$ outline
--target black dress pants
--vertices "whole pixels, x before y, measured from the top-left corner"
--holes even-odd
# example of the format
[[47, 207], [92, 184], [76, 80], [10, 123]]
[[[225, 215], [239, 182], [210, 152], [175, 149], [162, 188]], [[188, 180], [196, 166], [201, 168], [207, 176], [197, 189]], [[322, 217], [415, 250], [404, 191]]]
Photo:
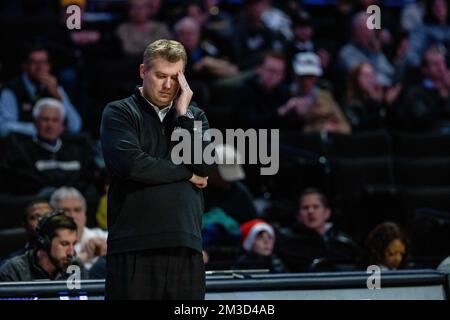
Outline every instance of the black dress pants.
[[105, 288], [105, 299], [109, 300], [126, 299], [137, 299], [198, 300], [204, 299], [206, 287], [205, 280], [205, 268], [201, 253], [189, 248], [180, 247], [172, 248], [151, 249], [142, 251], [115, 254], [107, 256], [107, 274]]

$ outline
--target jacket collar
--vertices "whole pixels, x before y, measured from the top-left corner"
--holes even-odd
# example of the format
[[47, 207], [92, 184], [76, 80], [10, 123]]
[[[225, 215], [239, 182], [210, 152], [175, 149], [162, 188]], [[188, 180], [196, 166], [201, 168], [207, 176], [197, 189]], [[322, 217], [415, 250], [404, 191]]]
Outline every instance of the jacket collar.
[[[155, 106], [150, 102], [141, 94], [141, 89], [140, 91], [141, 86], [137, 85], [139, 86], [136, 86], [133, 92], [133, 96], [138, 102], [140, 106], [142, 106], [143, 110], [148, 111], [153, 116], [159, 120], [159, 118], [158, 114], [155, 109], [156, 106]], [[175, 109], [173, 106], [174, 102], [173, 100], [169, 105], [170, 107], [164, 119], [171, 117]]]

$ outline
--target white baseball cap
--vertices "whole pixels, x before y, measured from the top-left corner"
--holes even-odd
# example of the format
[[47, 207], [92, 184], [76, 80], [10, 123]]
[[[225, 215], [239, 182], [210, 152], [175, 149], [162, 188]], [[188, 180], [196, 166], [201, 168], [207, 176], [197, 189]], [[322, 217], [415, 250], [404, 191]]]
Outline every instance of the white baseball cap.
[[321, 62], [319, 56], [312, 52], [302, 52], [296, 54], [293, 60], [293, 68], [295, 73], [300, 76], [311, 75], [320, 77], [323, 73], [321, 66]]
[[244, 179], [246, 176], [243, 167], [240, 163], [241, 161], [241, 157], [237, 150], [233, 146], [226, 144], [222, 144], [215, 146], [215, 155], [218, 166], [219, 174], [225, 181], [232, 182]]

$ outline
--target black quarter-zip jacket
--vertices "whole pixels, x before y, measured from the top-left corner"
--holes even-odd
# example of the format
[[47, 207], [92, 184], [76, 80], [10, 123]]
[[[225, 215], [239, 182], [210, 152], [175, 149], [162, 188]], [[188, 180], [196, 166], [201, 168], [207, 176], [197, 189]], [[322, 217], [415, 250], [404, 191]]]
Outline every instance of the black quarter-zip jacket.
[[[197, 107], [189, 106], [189, 110], [194, 114], [194, 120], [177, 116], [175, 105], [169, 110], [162, 123], [153, 108], [142, 96], [138, 87], [130, 97], [109, 103], [104, 109], [100, 128], [102, 149], [107, 169], [111, 180], [108, 195], [108, 254], [112, 254], [157, 248], [174, 247], [188, 247], [198, 251], [202, 251], [201, 230], [201, 221], [204, 207], [202, 191], [188, 181], [194, 172], [201, 176], [208, 176], [214, 169], [214, 165], [201, 164], [195, 165], [184, 164], [176, 165], [170, 160], [170, 152], [174, 145], [169, 139], [175, 127], [181, 127], [193, 133], [194, 121], [201, 121], [203, 134], [209, 127], [208, 121], [204, 112]], [[202, 141], [203, 149], [210, 142]]]

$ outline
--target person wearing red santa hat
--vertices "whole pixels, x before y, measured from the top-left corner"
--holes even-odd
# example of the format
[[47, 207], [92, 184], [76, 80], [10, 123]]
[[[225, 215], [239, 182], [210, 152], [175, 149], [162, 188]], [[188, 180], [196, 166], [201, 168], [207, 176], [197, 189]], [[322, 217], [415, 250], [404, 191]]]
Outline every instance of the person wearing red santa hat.
[[283, 263], [273, 252], [275, 241], [275, 233], [273, 227], [262, 219], [253, 219], [241, 225], [241, 234], [242, 246], [244, 253], [239, 258], [236, 264], [236, 268], [241, 269], [264, 269], [274, 273], [286, 272], [285, 267]]

